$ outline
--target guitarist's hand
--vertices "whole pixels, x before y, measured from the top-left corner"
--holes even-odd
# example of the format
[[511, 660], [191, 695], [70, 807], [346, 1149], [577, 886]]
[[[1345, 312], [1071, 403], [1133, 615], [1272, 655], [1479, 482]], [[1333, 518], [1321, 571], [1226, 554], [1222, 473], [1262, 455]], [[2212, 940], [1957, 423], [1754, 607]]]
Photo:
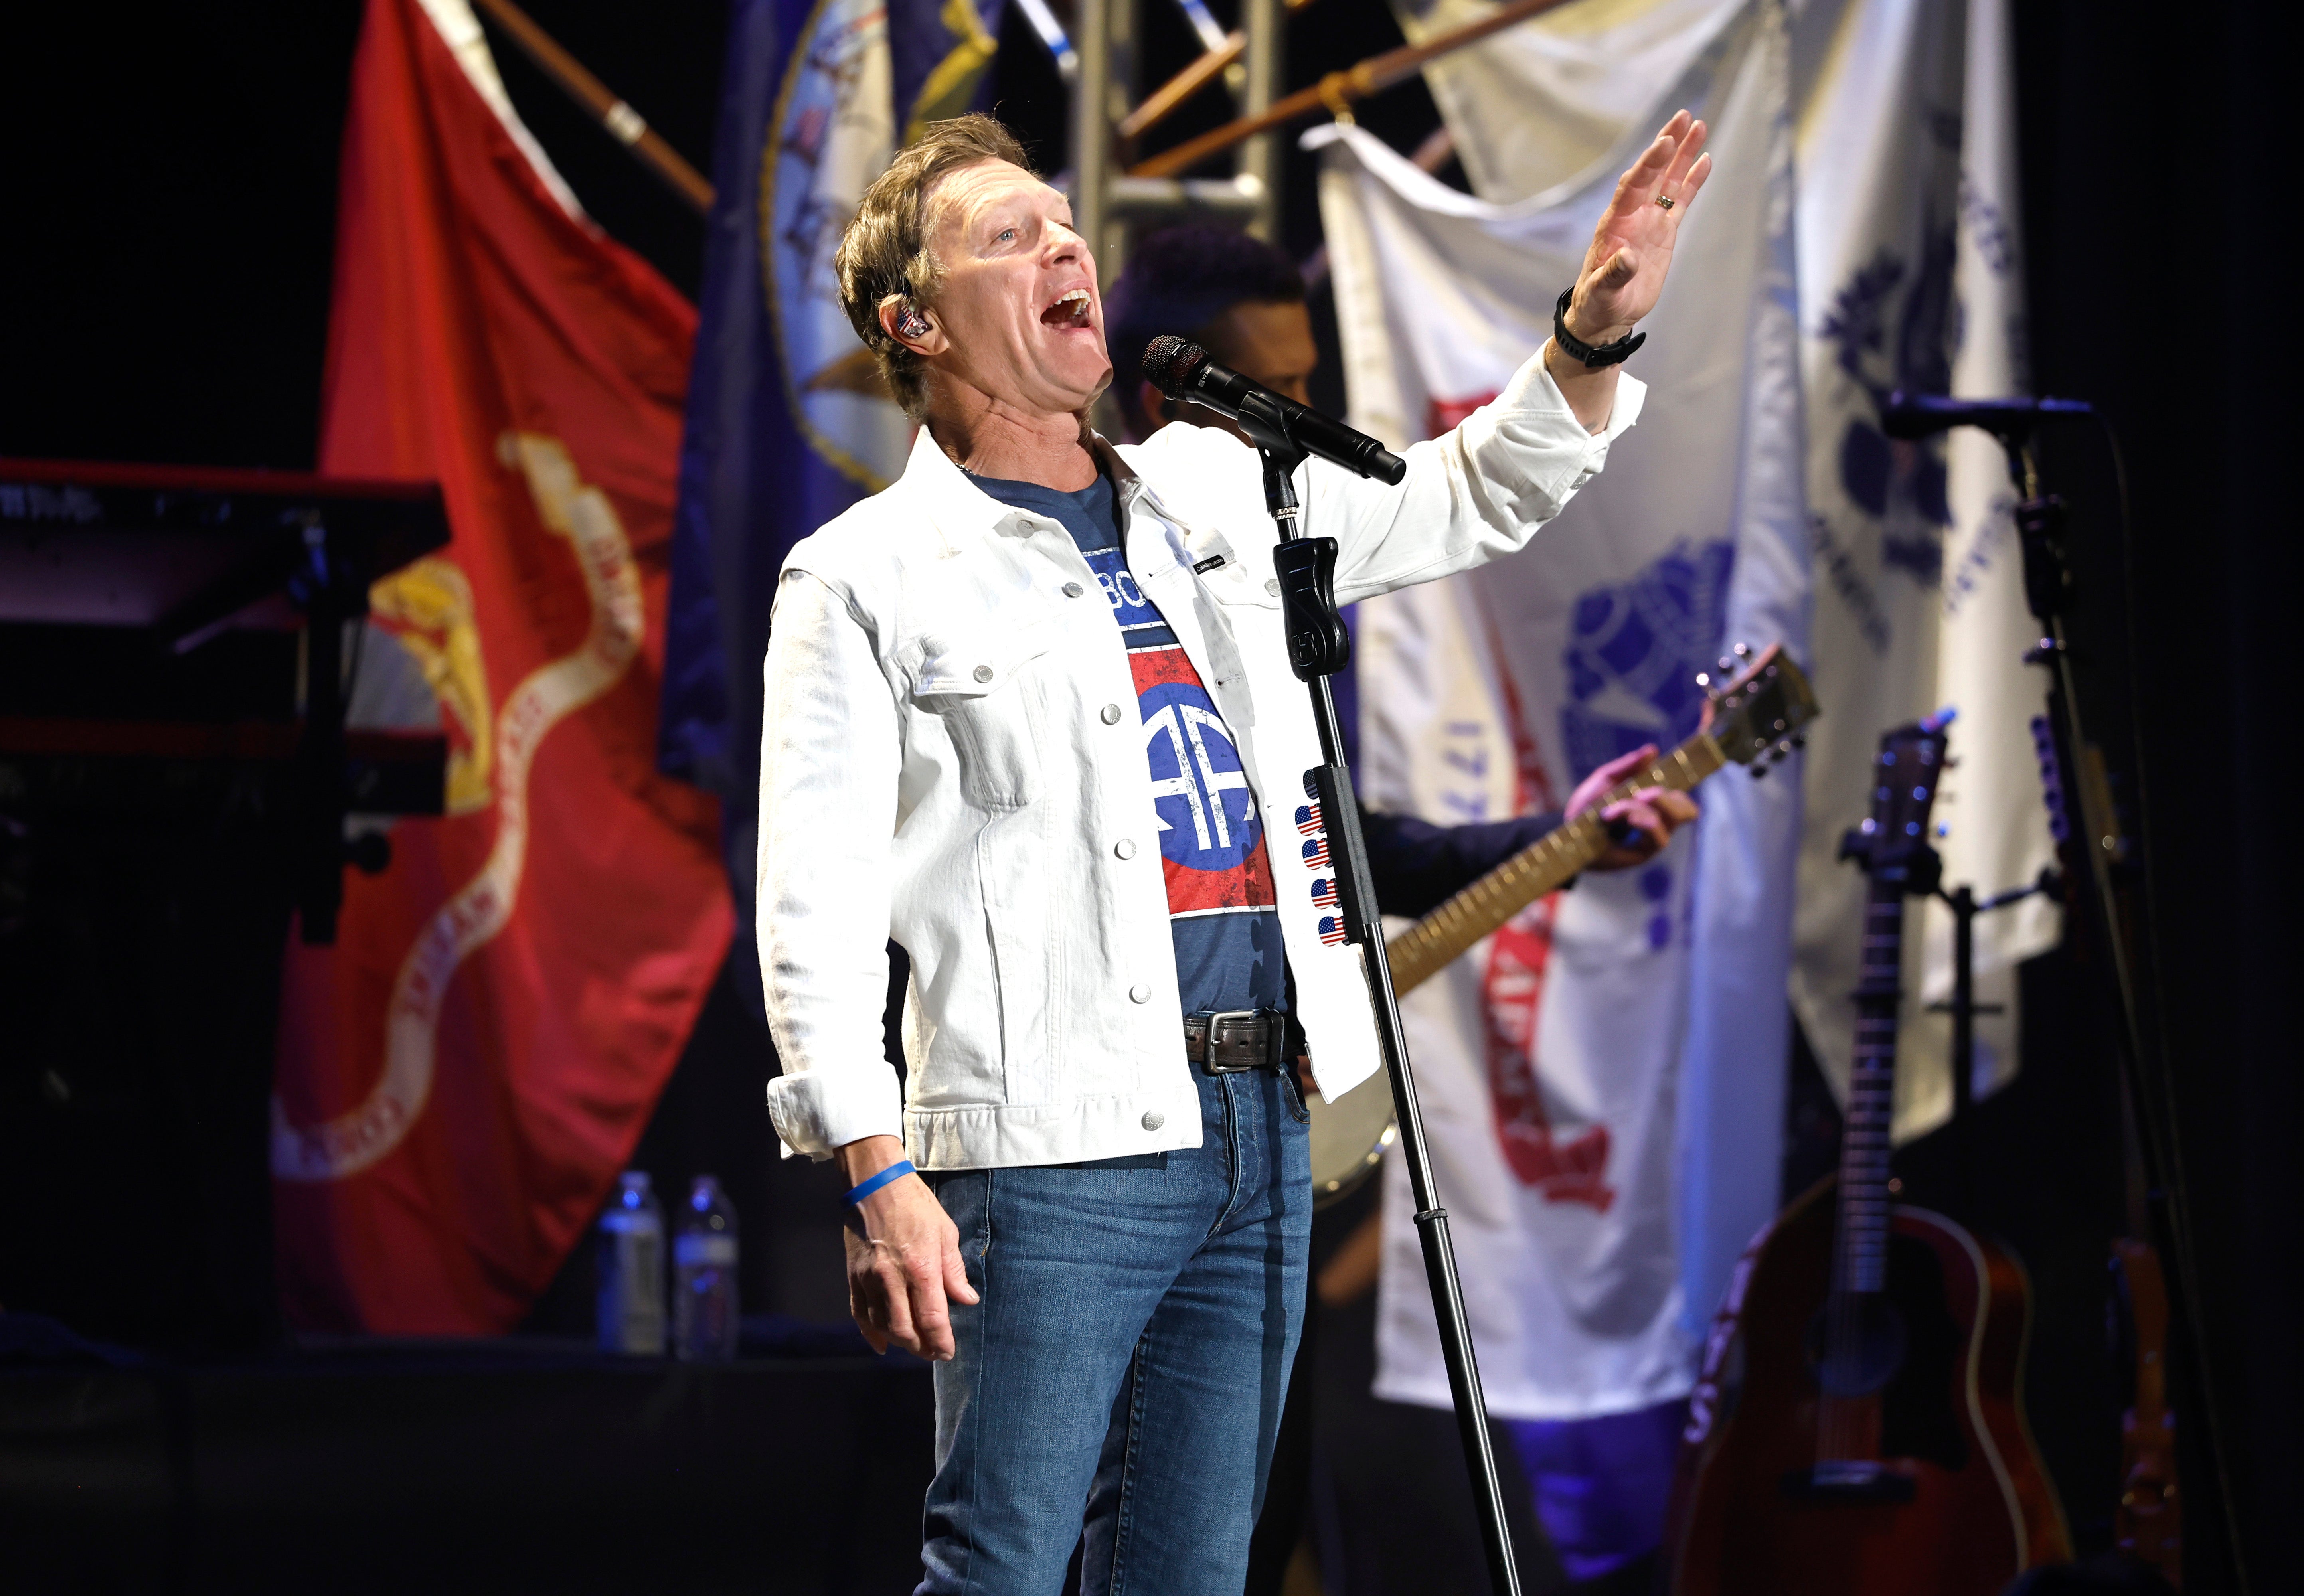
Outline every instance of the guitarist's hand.
[[[1697, 817], [1698, 807], [1689, 795], [1666, 788], [1652, 787], [1637, 790], [1599, 810], [1613, 839], [1611, 847], [1589, 868], [1599, 871], [1619, 870], [1647, 862], [1667, 844], [1673, 831]], [[1567, 816], [1571, 820], [1592, 808], [1612, 789], [1624, 781], [1657, 756], [1657, 746], [1648, 745], [1597, 767], [1578, 785], [1571, 798]]]

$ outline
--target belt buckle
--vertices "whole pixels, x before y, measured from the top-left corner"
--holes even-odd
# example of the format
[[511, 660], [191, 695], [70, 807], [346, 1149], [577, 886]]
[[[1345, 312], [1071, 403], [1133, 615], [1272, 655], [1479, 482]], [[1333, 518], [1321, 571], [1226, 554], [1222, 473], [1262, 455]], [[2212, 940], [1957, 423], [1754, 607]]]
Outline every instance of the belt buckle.
[[1206, 1016], [1207, 1030], [1201, 1066], [1205, 1073], [1214, 1076], [1246, 1073], [1268, 1067], [1270, 1060], [1266, 1059], [1247, 1062], [1222, 1062], [1217, 1056], [1221, 1031], [1231, 1022], [1256, 1022], [1265, 1012], [1259, 1009], [1215, 1011]]

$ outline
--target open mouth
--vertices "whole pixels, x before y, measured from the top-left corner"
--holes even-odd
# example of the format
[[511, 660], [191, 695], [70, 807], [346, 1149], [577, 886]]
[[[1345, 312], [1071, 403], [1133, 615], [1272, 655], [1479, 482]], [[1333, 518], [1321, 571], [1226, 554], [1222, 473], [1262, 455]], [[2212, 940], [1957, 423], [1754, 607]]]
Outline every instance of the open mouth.
[[1091, 325], [1091, 299], [1088, 290], [1083, 288], [1072, 291], [1059, 298], [1041, 313], [1040, 319], [1045, 325], [1059, 329], [1082, 328]]

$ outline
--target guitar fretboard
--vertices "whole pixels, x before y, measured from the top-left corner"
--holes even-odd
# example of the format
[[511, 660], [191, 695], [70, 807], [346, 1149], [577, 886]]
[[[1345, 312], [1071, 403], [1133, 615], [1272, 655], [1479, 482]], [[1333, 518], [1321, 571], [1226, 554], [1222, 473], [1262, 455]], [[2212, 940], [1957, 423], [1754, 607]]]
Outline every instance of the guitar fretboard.
[[1902, 881], [1875, 878], [1868, 886], [1862, 943], [1854, 1051], [1843, 1129], [1840, 1175], [1841, 1220], [1835, 1270], [1837, 1289], [1864, 1293], [1879, 1292], [1885, 1286], [1890, 1198], [1888, 1189], [1897, 1034], [1901, 993], [1901, 950], [1904, 908]]
[[1396, 993], [1403, 994], [1437, 973], [1530, 903], [1561, 887], [1599, 858], [1611, 844], [1606, 825], [1599, 817], [1601, 810], [1632, 793], [1657, 787], [1689, 791], [1727, 763], [1721, 746], [1708, 732], [1700, 732], [1634, 776], [1613, 788], [1592, 807], [1480, 878], [1385, 944]]

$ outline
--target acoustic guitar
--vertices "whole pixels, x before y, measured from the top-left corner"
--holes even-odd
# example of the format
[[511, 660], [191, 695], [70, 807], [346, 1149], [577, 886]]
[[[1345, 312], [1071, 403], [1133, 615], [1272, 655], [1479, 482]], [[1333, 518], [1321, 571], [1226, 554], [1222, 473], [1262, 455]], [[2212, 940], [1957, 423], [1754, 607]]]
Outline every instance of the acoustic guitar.
[[2013, 1258], [1941, 1215], [1896, 1202], [1889, 1168], [1905, 896], [1933, 887], [1937, 861], [1925, 837], [1946, 748], [1946, 714], [1889, 731], [1878, 757], [1871, 816], [1842, 846], [1869, 874], [1853, 1060], [1839, 1170], [1789, 1207], [1746, 1251], [1710, 1331], [1681, 1453], [1666, 1541], [1675, 1596], [1996, 1596], [2021, 1569], [2071, 1558], [2062, 1512], [2020, 1416], [2020, 1375], [2029, 1314], [2028, 1283]]
[[[1610, 790], [1596, 805], [1482, 876], [1385, 943], [1396, 993], [1402, 996], [1445, 967], [1531, 903], [1566, 884], [1605, 853], [1613, 840], [1600, 812], [1634, 792], [1661, 787], [1686, 792], [1729, 764], [1741, 764], [1761, 776], [1769, 762], [1782, 758], [1819, 712], [1811, 687], [1797, 664], [1775, 643], [1747, 660], [1733, 680], [1716, 687], [1707, 680], [1707, 697], [1696, 733], [1646, 769]], [[1351, 1191], [1376, 1168], [1395, 1134], [1388, 1079], [1381, 1073], [1333, 1101], [1311, 1100], [1310, 1146], [1316, 1206], [1325, 1206]]]

